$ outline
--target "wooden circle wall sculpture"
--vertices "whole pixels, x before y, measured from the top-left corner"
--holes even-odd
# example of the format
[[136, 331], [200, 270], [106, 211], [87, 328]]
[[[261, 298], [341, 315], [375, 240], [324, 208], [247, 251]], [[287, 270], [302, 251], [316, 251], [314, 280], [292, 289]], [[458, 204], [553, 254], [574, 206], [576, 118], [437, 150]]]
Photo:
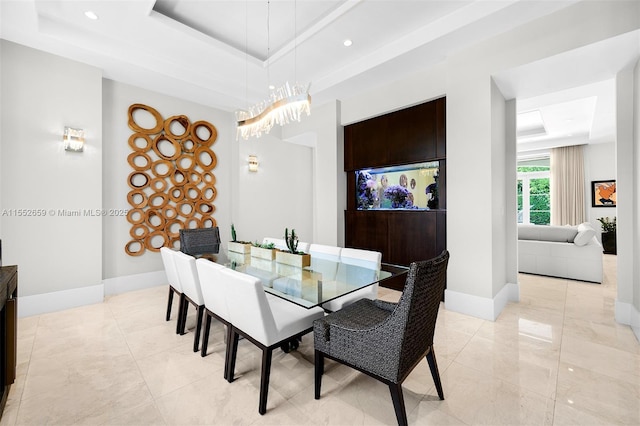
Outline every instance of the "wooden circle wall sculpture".
[[[125, 252], [131, 256], [141, 256], [146, 250], [158, 252], [162, 246], [179, 249], [179, 229], [216, 226], [214, 201], [216, 196], [215, 177], [212, 172], [217, 163], [217, 158], [211, 147], [217, 139], [217, 129], [206, 121], [191, 122], [186, 115], [178, 115], [163, 119], [160, 113], [152, 107], [141, 104], [132, 104], [128, 111], [128, 124], [133, 133], [129, 138], [128, 143], [132, 151], [126, 158], [132, 170], [126, 180], [130, 189], [127, 198], [132, 208], [126, 218], [131, 225], [130, 234], [131, 239], [125, 246]], [[137, 114], [147, 114], [153, 123], [141, 125], [136, 119]]]

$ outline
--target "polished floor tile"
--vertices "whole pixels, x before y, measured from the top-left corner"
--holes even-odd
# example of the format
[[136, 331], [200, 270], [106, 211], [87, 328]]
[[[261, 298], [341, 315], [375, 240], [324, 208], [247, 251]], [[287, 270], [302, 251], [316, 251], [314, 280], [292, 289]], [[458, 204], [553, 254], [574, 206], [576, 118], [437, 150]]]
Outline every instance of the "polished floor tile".
[[[274, 351], [267, 414], [261, 417], [258, 412], [261, 353], [252, 343], [240, 339], [234, 383], [223, 380], [225, 328], [213, 320], [206, 358], [192, 351], [196, 311], [189, 309], [185, 336], [176, 335], [177, 297], [174, 301], [171, 321], [164, 320], [168, 290], [165, 286], [108, 297], [103, 303], [18, 320], [18, 361], [16, 382], [12, 386], [0, 425], [370, 425], [391, 425], [396, 423], [388, 386], [344, 366], [327, 360], [320, 400], [313, 398], [313, 338], [306, 335], [297, 351], [287, 353]], [[525, 274], [519, 276], [521, 302], [508, 304], [494, 323], [449, 311], [441, 305], [434, 337], [434, 347], [446, 399], [439, 400], [426, 360], [417, 365], [403, 385], [408, 420], [411, 425], [640, 425], [640, 345], [629, 327], [614, 322], [615, 295], [615, 256], [604, 256], [605, 280], [601, 285]], [[380, 287], [379, 298], [397, 302], [399, 292]]]

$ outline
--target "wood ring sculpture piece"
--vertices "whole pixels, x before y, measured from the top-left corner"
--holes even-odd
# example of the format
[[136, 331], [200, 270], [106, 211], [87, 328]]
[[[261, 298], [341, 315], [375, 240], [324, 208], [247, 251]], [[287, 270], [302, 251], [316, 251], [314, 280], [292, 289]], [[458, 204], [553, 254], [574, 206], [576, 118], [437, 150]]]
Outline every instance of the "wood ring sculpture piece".
[[[138, 256], [142, 255], [145, 251], [145, 245], [143, 241], [139, 240], [132, 240], [127, 243], [125, 247], [125, 251], [128, 255], [133, 256]], [[137, 251], [132, 249], [132, 245], [133, 245], [137, 243], [140, 247]]]
[[169, 192], [169, 199], [175, 203], [178, 203], [184, 200], [184, 192], [183, 188], [179, 187], [172, 187]]
[[[184, 229], [184, 224], [181, 220], [177, 219], [171, 219], [173, 220], [168, 220], [164, 229], [166, 234], [168, 235], [170, 239], [177, 238], [179, 239], [179, 231], [180, 229]], [[177, 230], [174, 232], [173, 230], [174, 226], [177, 226]]]
[[206, 228], [214, 227], [217, 226], [217, 223], [215, 219], [211, 216], [206, 216], [201, 218], [201, 227]]
[[175, 162], [176, 169], [180, 170], [184, 172], [194, 172], [195, 164], [196, 166], [196, 161], [194, 156], [190, 154], [181, 154]]
[[[181, 154], [181, 145], [175, 140], [163, 134], [160, 134], [154, 138], [152, 146], [153, 151], [162, 159], [172, 161], [177, 159]], [[165, 141], [169, 143], [173, 148], [174, 151], [173, 154], [169, 155], [163, 152], [160, 148], [160, 144]]]
[[175, 187], [184, 186], [188, 181], [187, 175], [182, 171], [178, 169], [175, 169], [170, 177], [171, 181]]
[[133, 208], [135, 209], [130, 209], [127, 214], [127, 220], [133, 225], [137, 225], [143, 223], [145, 220], [145, 211], [140, 208]]
[[[198, 144], [209, 147], [214, 143], [217, 138], [217, 129], [210, 123], [206, 121], [197, 121], [192, 124], [191, 133], [192, 136]], [[199, 128], [205, 128], [209, 133], [209, 137], [206, 139], [202, 139], [198, 133]]]
[[144, 224], [138, 224], [131, 227], [130, 232], [131, 237], [136, 240], [141, 240], [145, 238], [149, 233], [149, 231], [148, 227]]
[[[165, 218], [156, 210], [147, 210], [145, 216], [145, 222], [147, 225], [155, 230], [161, 230], [165, 228], [166, 222]], [[160, 222], [155, 223], [153, 221], [157, 219]]]
[[[161, 230], [157, 230], [148, 234], [144, 240], [146, 249], [153, 252], [159, 252], [161, 247], [163, 247], [167, 245], [169, 241], [168, 236]], [[153, 240], [157, 237], [161, 237], [163, 241], [162, 245], [154, 246], [153, 244]]]
[[[174, 171], [174, 167], [173, 163], [167, 160], [162, 159], [153, 162], [151, 167], [154, 174], [158, 177], [166, 177], [172, 175]], [[157, 170], [161, 166], [166, 167], [166, 171]]]
[[201, 194], [201, 198], [205, 201], [210, 202], [214, 201], [217, 195], [217, 191], [215, 187], [212, 185], [205, 185], [202, 189]]
[[[134, 170], [139, 171], [143, 171], [150, 170], [152, 162], [151, 158], [146, 153], [142, 152], [135, 151], [128, 155], [127, 160], [129, 164]], [[136, 158], [142, 158], [145, 162], [145, 164], [141, 166], [136, 164]]]
[[[128, 140], [128, 145], [132, 148], [134, 152], [147, 152], [152, 146], [153, 141], [149, 135], [142, 133], [137, 132], [131, 135]], [[143, 139], [146, 143], [144, 147], [139, 147], [136, 142], [139, 139]]]
[[[128, 193], [127, 198], [130, 205], [137, 209], [142, 209], [147, 206], [148, 200], [146, 193], [142, 190], [138, 189], [134, 189]], [[137, 198], [141, 198], [139, 202], [136, 201]]]
[[190, 183], [188, 183], [184, 185], [184, 196], [189, 200], [196, 201], [200, 199], [201, 197], [201, 191], [197, 186], [197, 185]]
[[203, 181], [208, 184], [213, 185], [217, 182], [216, 181], [215, 175], [209, 172], [206, 172], [201, 174], [202, 178]]
[[[164, 130], [167, 135], [171, 138], [177, 140], [185, 139], [189, 137], [191, 133], [191, 125], [190, 121], [187, 116], [183, 115], [177, 115], [167, 118], [164, 122]], [[184, 128], [184, 132], [181, 134], [174, 134], [171, 128], [174, 121], [176, 122]]]
[[[182, 202], [179, 202], [177, 207], [178, 215], [186, 219], [188, 219], [194, 216], [195, 212], [196, 212], [195, 207], [192, 202], [183, 200]], [[188, 208], [188, 212], [185, 212], [184, 208]]]
[[[151, 107], [143, 104], [132, 104], [128, 110], [128, 118], [129, 116], [128, 124], [131, 129], [136, 132], [147, 134], [155, 134], [159, 132], [163, 128], [164, 122], [161, 116], [158, 111]], [[133, 117], [136, 110], [142, 110], [146, 111], [152, 115], [156, 121], [155, 127], [149, 128], [144, 128], [138, 125], [135, 121]]]
[[175, 207], [171, 204], [167, 204], [160, 210], [167, 221], [177, 218], [178, 214], [176, 207]]
[[[157, 192], [148, 196], [148, 207], [155, 209], [161, 209], [165, 207], [169, 203], [169, 198], [167, 194], [163, 192]], [[160, 202], [157, 201], [160, 200]]]
[[196, 148], [196, 144], [193, 140], [193, 138], [186, 138], [188, 139], [181, 140], [180, 143], [182, 147], [182, 152], [185, 153], [192, 153], [194, 152]]
[[[149, 184], [151, 181], [150, 177], [145, 173], [141, 171], [135, 171], [131, 173], [130, 172], [128, 179], [128, 183], [130, 188], [136, 190], [140, 190], [145, 188], [149, 186]], [[145, 178], [144, 183], [137, 185], [135, 181], [137, 177], [141, 177]]]
[[158, 192], [164, 192], [167, 188], [168, 185], [167, 180], [161, 177], [157, 177], [153, 179], [152, 179], [149, 186], [153, 191]]
[[200, 200], [196, 202], [196, 211], [200, 213], [202, 215], [208, 215], [212, 214], [215, 210], [215, 207], [205, 201]]
[[[194, 157], [195, 155], [196, 164], [201, 167], [204, 172], [209, 172], [216, 167], [217, 162], [217, 158], [214, 152], [205, 146], [201, 146], [195, 149]], [[210, 160], [209, 165], [202, 161], [203, 154], [209, 156]]]

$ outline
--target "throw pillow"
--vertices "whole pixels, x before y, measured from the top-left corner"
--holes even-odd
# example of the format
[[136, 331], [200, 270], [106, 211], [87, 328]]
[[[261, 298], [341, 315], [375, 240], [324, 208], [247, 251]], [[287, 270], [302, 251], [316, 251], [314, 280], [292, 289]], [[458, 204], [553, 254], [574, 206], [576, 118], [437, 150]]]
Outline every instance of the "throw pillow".
[[578, 246], [583, 246], [589, 243], [596, 234], [596, 232], [590, 223], [586, 222], [578, 225], [578, 232], [574, 239], [574, 244]]

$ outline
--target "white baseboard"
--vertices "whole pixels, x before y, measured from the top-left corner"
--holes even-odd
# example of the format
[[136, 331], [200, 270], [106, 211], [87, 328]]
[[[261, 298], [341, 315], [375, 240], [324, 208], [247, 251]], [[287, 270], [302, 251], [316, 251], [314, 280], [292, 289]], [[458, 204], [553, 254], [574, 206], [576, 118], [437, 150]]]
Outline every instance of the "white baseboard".
[[166, 273], [162, 270], [153, 272], [125, 276], [103, 280], [101, 284], [92, 286], [29, 296], [18, 296], [18, 317], [25, 317], [63, 310], [91, 304], [102, 303], [105, 296], [118, 294], [167, 284]]
[[640, 313], [631, 303], [619, 302], [617, 299], [615, 302], [615, 318], [616, 322], [623, 324], [629, 325], [632, 329], [638, 341], [640, 342]]
[[76, 307], [98, 303], [102, 303], [104, 299], [104, 288], [102, 284], [91, 286], [28, 296], [18, 296], [18, 316], [19, 318], [59, 311]]
[[450, 310], [494, 322], [509, 301], [519, 301], [519, 286], [516, 284], [508, 283], [500, 290], [496, 296], [492, 299], [449, 290], [445, 290], [445, 309]]
[[105, 296], [112, 295], [154, 287], [168, 283], [164, 270], [151, 272], [112, 278], [103, 280]]

